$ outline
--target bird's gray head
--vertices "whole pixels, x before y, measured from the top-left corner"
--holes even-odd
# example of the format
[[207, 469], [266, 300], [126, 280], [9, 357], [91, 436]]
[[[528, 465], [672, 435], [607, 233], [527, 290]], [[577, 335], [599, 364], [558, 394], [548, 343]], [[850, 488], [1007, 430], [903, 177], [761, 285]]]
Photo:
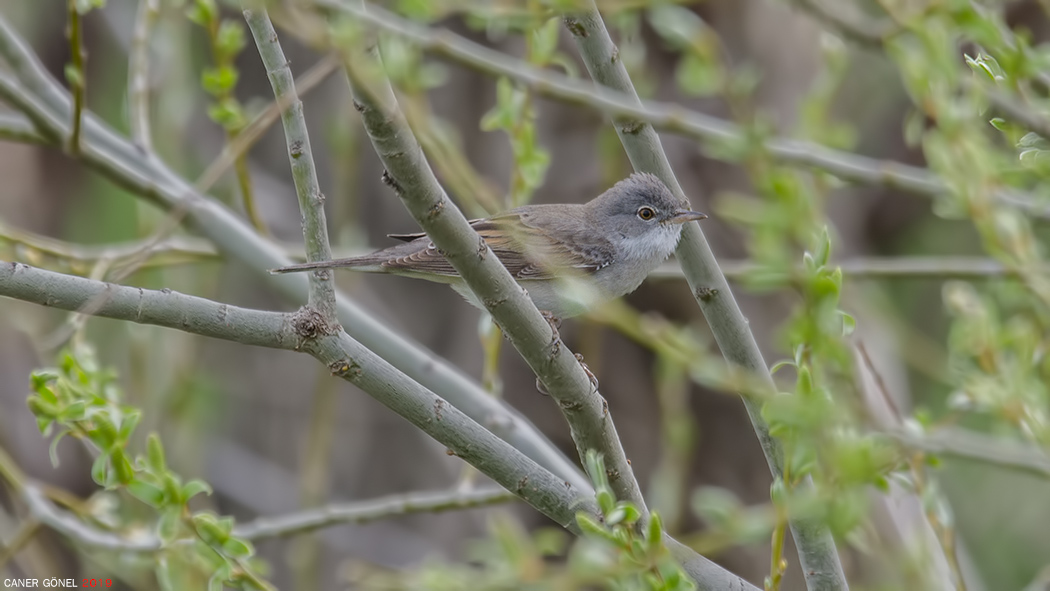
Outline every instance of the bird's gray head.
[[706, 218], [705, 214], [688, 210], [688, 204], [678, 200], [656, 176], [646, 173], [635, 173], [620, 182], [587, 204], [590, 209], [595, 224], [601, 226], [602, 234], [621, 248], [621, 256], [633, 259], [665, 259], [677, 245], [683, 223]]

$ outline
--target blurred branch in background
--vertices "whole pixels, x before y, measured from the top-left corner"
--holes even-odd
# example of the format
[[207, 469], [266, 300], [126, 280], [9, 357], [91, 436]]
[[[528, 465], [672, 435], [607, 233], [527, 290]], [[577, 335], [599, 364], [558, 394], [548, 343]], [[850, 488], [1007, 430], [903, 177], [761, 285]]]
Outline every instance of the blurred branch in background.
[[[723, 153], [745, 145], [752, 139], [736, 124], [675, 105], [637, 99], [624, 92], [587, 84], [551, 70], [535, 68], [516, 59], [473, 42], [447, 30], [423, 27], [370, 4], [362, 8], [346, 0], [319, 0], [318, 5], [345, 12], [407, 39], [428, 51], [491, 75], [506, 76], [534, 90], [543, 96], [598, 110], [616, 118], [647, 123], [654, 127], [712, 143], [708, 155], [716, 159]], [[930, 197], [947, 192], [949, 188], [937, 175], [926, 169], [837, 150], [813, 143], [786, 138], [769, 137], [760, 139], [762, 148], [774, 159], [785, 164], [813, 168], [856, 184], [884, 186]], [[1038, 218], [1050, 218], [1050, 206], [1037, 197], [1003, 190], [998, 197]]]

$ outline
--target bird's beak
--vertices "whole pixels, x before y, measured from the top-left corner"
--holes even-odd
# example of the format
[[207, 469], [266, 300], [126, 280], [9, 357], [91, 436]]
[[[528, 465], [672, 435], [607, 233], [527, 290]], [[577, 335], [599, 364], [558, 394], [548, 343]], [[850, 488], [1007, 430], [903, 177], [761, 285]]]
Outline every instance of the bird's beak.
[[675, 224], [682, 224], [691, 221], [701, 220], [709, 217], [706, 214], [694, 211], [685, 210], [681, 211], [676, 211], [672, 217], [668, 221], [668, 223]]

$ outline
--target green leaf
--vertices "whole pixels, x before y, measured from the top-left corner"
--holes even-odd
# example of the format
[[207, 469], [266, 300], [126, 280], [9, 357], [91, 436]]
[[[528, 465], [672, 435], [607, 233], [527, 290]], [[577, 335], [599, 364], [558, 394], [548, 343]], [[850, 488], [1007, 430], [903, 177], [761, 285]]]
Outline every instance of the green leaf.
[[657, 511], [653, 511], [650, 516], [650, 519], [647, 526], [645, 537], [648, 550], [650, 554], [654, 553], [663, 546], [662, 536], [663, 532], [662, 521]]
[[186, 14], [191, 21], [205, 28], [210, 28], [211, 24], [218, 18], [218, 8], [214, 0], [195, 0], [193, 4], [187, 9]]
[[181, 493], [182, 502], [187, 502], [195, 495], [203, 493], [209, 495], [211, 495], [213, 491], [209, 484], [199, 479], [192, 479], [183, 486]]
[[589, 534], [592, 536], [619, 546], [621, 541], [612, 533], [590, 515], [581, 511], [576, 514], [576, 520], [582, 531], [585, 535]]
[[246, 38], [243, 27], [240, 22], [229, 19], [225, 19], [221, 23], [215, 38], [215, 46], [217, 54], [217, 61], [223, 62], [231, 59], [237, 55], [246, 45]]
[[692, 53], [688, 53], [679, 62], [675, 72], [677, 84], [685, 93], [694, 96], [706, 97], [715, 95], [720, 91], [724, 83], [724, 74], [720, 67], [702, 56]]
[[550, 62], [556, 50], [561, 26], [561, 18], [555, 16], [533, 31], [532, 38], [531, 51], [529, 57], [529, 61], [534, 64], [540, 66], [545, 66]]
[[113, 467], [113, 474], [117, 482], [123, 484], [127, 484], [133, 480], [135, 475], [134, 469], [132, 463], [123, 449], [117, 447], [110, 456], [111, 463]]
[[135, 429], [141, 420], [142, 416], [142, 412], [136, 409], [128, 412], [122, 418], [119, 431], [119, 441], [122, 443], [126, 443], [131, 437]]
[[154, 507], [158, 508], [164, 505], [165, 501], [165, 494], [162, 488], [138, 478], [137, 478], [128, 483], [128, 492], [135, 497], [144, 502]]
[[165, 455], [162, 442], [158, 434], [152, 431], [147, 439], [147, 465], [150, 470], [158, 474], [162, 473], [166, 471], [166, 466]]
[[615, 507], [606, 514], [605, 521], [606, 525], [612, 527], [620, 524], [626, 517], [626, 513], [622, 507]]
[[102, 486], [107, 486], [107, 468], [109, 455], [108, 452], [102, 452], [94, 461], [90, 472], [93, 481]]
[[56, 468], [59, 466], [58, 445], [63, 438], [68, 432], [62, 431], [52, 440], [49, 446], [49, 458], [53, 467]]
[[239, 559], [248, 558], [254, 554], [254, 549], [248, 541], [234, 537], [230, 537], [222, 546], [224, 552], [232, 558]]
[[161, 514], [157, 526], [157, 536], [166, 544], [170, 543], [175, 540], [178, 534], [178, 528], [183, 510], [182, 506], [176, 505], [170, 505]]
[[202, 71], [201, 78], [202, 86], [206, 92], [214, 96], [222, 96], [232, 91], [236, 86], [239, 77], [239, 73], [234, 67], [227, 65], [216, 67], [206, 68]]
[[838, 312], [842, 319], [842, 336], [847, 337], [853, 334], [856, 328], [856, 321], [853, 316], [843, 311], [839, 310]]

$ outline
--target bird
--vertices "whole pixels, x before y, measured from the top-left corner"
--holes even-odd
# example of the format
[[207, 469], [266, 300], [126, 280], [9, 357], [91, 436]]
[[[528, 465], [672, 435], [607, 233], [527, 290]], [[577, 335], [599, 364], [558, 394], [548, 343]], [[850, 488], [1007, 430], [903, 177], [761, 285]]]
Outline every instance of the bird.
[[[678, 199], [654, 174], [634, 173], [586, 203], [525, 205], [487, 218], [469, 220], [470, 224], [549, 320], [575, 316], [598, 304], [627, 294], [635, 290], [652, 270], [668, 258], [680, 241], [683, 223], [708, 218], [706, 214], [690, 210], [688, 204]], [[270, 270], [273, 275], [332, 268], [350, 268], [358, 271], [395, 274], [449, 284], [470, 303], [481, 310], [485, 307], [425, 233], [387, 235], [404, 243], [360, 256], [292, 265]]]

